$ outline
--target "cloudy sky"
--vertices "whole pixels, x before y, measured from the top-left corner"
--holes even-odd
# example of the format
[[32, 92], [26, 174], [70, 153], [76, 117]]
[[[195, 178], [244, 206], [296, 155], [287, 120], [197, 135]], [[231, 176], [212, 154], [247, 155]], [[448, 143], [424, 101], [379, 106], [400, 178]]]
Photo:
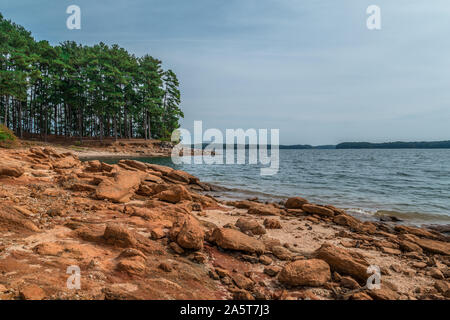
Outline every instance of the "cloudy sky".
[[[182, 123], [184, 128], [191, 129], [195, 120], [203, 120], [203, 128], [279, 128], [281, 144], [331, 144], [347, 141], [450, 140], [450, 3], [446, 0], [425, 1], [421, 0], [327, 0], [63, 0], [0, 0], [0, 13], [32, 31], [37, 40], [49, 40], [53, 45], [68, 39], [90, 45], [102, 41], [110, 44], [117, 43], [137, 55], [148, 53], [163, 60], [165, 68], [172, 68], [180, 78], [183, 101], [182, 106], [186, 116]], [[366, 26], [366, 9], [371, 3], [381, 7], [382, 30], [369, 31]], [[66, 26], [66, 8], [73, 4], [80, 6], [82, 13], [82, 30], [68, 30]]]

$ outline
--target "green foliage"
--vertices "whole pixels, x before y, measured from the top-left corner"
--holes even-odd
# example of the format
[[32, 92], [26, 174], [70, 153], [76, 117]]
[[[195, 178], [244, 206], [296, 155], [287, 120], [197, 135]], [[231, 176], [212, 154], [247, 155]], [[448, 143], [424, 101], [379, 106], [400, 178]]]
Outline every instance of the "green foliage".
[[94, 137], [100, 139], [107, 137], [124, 138], [168, 138], [173, 130], [179, 127], [179, 119], [184, 116], [179, 107], [181, 102], [178, 79], [172, 70], [163, 71], [161, 61], [149, 55], [137, 57], [117, 45], [109, 46], [103, 43], [92, 46], [85, 46], [69, 41], [64, 42], [57, 46], [52, 46], [46, 41], [36, 42], [28, 31], [10, 21], [3, 18], [0, 13], [0, 121], [12, 128], [17, 135], [30, 134], [39, 134], [44, 137], [50, 134], [80, 137], [80, 144], [83, 137]]
[[0, 147], [3, 148], [10, 148], [16, 145], [17, 143], [17, 139], [13, 132], [7, 127], [4, 125], [0, 125]]
[[0, 141], [14, 141], [17, 139], [13, 132], [8, 128], [4, 125], [0, 125]]

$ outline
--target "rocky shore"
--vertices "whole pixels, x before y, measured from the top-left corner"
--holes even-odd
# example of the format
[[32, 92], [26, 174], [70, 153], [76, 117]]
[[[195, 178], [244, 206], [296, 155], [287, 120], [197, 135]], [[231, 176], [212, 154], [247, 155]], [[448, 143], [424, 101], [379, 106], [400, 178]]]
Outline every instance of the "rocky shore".
[[[450, 299], [450, 238], [436, 231], [384, 222], [362, 222], [337, 207], [310, 203], [301, 197], [293, 197], [282, 203], [262, 203], [255, 200], [223, 202], [204, 194], [212, 188], [188, 173], [170, 168], [131, 160], [121, 160], [116, 166], [96, 161], [82, 162], [74, 153], [48, 148], [35, 147], [29, 149], [0, 151], [0, 299], [250, 299], [334, 299], [338, 300], [405, 299]], [[80, 271], [80, 289], [68, 288], [69, 266], [77, 266]], [[371, 289], [366, 286], [374, 266], [380, 269], [380, 289]]]

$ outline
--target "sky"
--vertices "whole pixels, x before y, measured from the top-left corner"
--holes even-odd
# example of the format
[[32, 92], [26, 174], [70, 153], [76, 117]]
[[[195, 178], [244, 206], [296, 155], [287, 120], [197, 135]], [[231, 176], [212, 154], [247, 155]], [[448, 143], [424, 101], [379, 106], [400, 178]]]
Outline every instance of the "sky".
[[[280, 143], [285, 144], [334, 144], [346, 141], [367, 141], [372, 142], [450, 140], [450, 3], [446, 0], [425, 1], [421, 0], [327, 0], [114, 0], [0, 0], [0, 11], [6, 19], [10, 19], [31, 31], [37, 40], [47, 40], [54, 45], [69, 39], [89, 45], [102, 41], [108, 44], [116, 43], [137, 55], [151, 54], [163, 61], [164, 68], [174, 70], [181, 83], [182, 102], [181, 107], [185, 114], [181, 127], [192, 130], [195, 119], [203, 121], [203, 128], [234, 129], [280, 129]], [[81, 30], [69, 30], [66, 26], [66, 7], [77, 4], [81, 9]], [[369, 30], [365, 24], [369, 15], [365, 12], [369, 5], [378, 5], [381, 10], [381, 30]]]

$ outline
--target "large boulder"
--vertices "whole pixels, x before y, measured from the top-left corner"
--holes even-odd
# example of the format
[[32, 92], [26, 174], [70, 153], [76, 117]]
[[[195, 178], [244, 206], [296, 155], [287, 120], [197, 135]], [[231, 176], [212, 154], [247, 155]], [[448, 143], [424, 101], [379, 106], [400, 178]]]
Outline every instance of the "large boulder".
[[224, 249], [234, 250], [260, 254], [264, 253], [265, 247], [263, 242], [246, 235], [239, 231], [233, 229], [225, 228], [216, 228], [213, 232], [212, 237], [213, 241], [220, 247]]
[[305, 199], [300, 197], [292, 197], [294, 198], [290, 198], [286, 201], [285, 206], [288, 209], [302, 209], [302, 207], [303, 205], [308, 203], [308, 200]]
[[183, 200], [187, 200], [191, 201], [192, 199], [191, 195], [190, 194], [184, 186], [180, 185], [175, 185], [169, 189], [161, 192], [156, 195], [156, 196], [159, 200], [175, 204], [180, 202]]
[[316, 257], [323, 260], [329, 264], [332, 270], [340, 273], [349, 275], [358, 280], [363, 282], [366, 281], [369, 276], [367, 272], [367, 269], [369, 265], [365, 260], [355, 255], [344, 249], [335, 246], [330, 244], [324, 243], [316, 252]]
[[70, 155], [72, 154], [65, 156], [64, 158], [58, 159], [57, 160], [53, 162], [53, 168], [56, 169], [69, 169], [77, 167], [81, 164], [80, 160], [74, 155]]
[[4, 164], [0, 164], [0, 177], [4, 176], [9, 177], [19, 177], [23, 175], [24, 173], [25, 172], [23, 168], [13, 164], [9, 164], [3, 163]]
[[312, 204], [305, 204], [302, 206], [302, 210], [307, 213], [312, 214], [316, 214], [321, 216], [332, 217], [334, 216], [334, 211], [331, 209], [327, 208], [323, 206]]
[[117, 246], [122, 247], [133, 247], [138, 243], [133, 233], [124, 226], [120, 224], [111, 223], [106, 226], [103, 237], [107, 243]]
[[334, 217], [333, 222], [339, 225], [343, 226], [347, 226], [353, 229], [357, 229], [360, 224], [360, 221], [353, 217], [346, 214], [341, 214]]
[[100, 183], [96, 191], [96, 197], [99, 199], [105, 199], [109, 200], [113, 202], [124, 203], [128, 202], [138, 188], [142, 180], [146, 175], [142, 172], [118, 171], [114, 176], [113, 180], [105, 180]]
[[261, 235], [266, 233], [266, 229], [255, 220], [253, 219], [243, 218], [239, 218], [236, 223], [235, 225], [243, 232], [245, 232], [249, 231], [254, 235]]
[[290, 285], [295, 286], [321, 286], [331, 279], [331, 275], [330, 268], [328, 264], [324, 261], [319, 259], [312, 259], [308, 260], [298, 260], [294, 262], [286, 264], [279, 274], [278, 278], [280, 282]]
[[203, 229], [200, 224], [196, 219], [192, 217], [188, 217], [185, 221], [180, 230], [177, 236], [177, 243], [183, 248], [188, 249], [199, 250], [203, 249], [204, 233]]
[[280, 245], [278, 246], [273, 246], [270, 251], [271, 251], [274, 256], [281, 260], [290, 260], [292, 259], [292, 255], [291, 251], [284, 247]]

